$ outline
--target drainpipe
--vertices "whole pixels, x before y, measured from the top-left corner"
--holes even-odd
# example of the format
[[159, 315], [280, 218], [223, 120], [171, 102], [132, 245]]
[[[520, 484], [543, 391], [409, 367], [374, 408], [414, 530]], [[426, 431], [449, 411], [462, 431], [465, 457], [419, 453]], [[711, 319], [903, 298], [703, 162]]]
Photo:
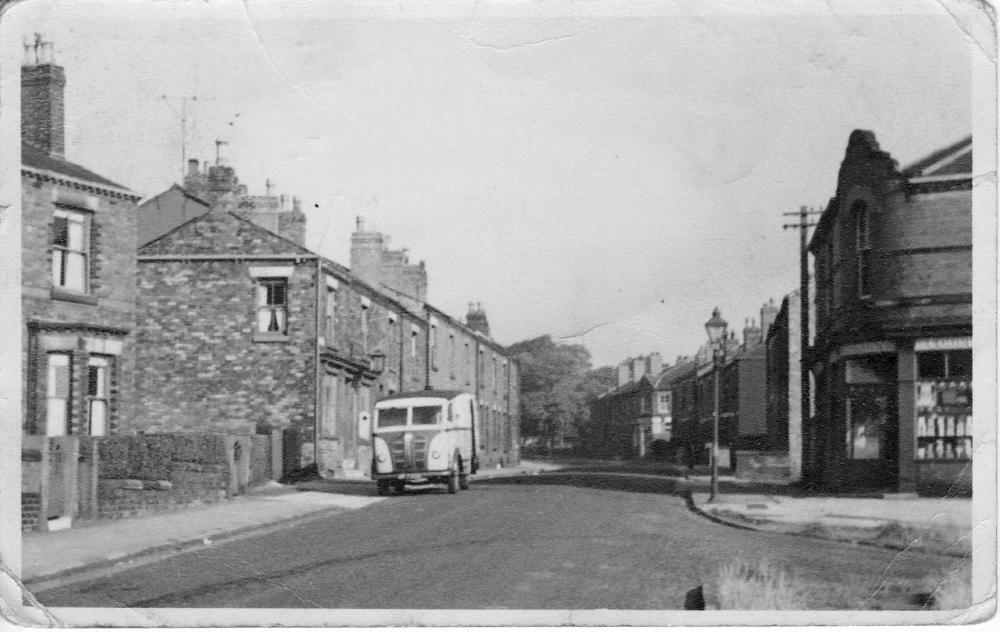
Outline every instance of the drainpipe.
[[427, 326], [425, 337], [425, 390], [431, 390], [431, 334], [433, 330], [433, 326], [430, 319], [430, 311], [425, 307], [425, 315]]
[[322, 323], [320, 304], [324, 282], [321, 259], [317, 256], [316, 264], [315, 307], [314, 313], [315, 323], [314, 408], [313, 439], [313, 457], [318, 473], [319, 469], [319, 449], [321, 402], [321, 357], [320, 332]]
[[398, 391], [403, 393], [405, 384], [404, 377], [404, 354], [407, 341], [405, 324], [407, 323], [403, 313], [400, 313], [398, 320], [400, 333], [399, 340], [399, 361], [398, 384]]

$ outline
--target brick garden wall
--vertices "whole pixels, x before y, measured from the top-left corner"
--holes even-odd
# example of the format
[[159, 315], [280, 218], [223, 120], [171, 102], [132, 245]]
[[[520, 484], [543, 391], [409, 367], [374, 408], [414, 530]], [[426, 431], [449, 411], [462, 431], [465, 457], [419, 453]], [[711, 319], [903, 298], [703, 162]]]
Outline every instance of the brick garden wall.
[[96, 508], [82, 518], [115, 519], [143, 515], [179, 508], [215, 502], [225, 499], [230, 488], [232, 462], [229, 455], [232, 438], [222, 435], [153, 435], [139, 436], [104, 437], [98, 440], [98, 473], [96, 489]]

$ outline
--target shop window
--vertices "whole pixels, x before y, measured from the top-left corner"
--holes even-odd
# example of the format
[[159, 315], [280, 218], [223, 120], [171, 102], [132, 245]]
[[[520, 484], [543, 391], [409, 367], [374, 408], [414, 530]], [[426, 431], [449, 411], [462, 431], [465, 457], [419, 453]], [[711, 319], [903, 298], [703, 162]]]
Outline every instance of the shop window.
[[262, 278], [257, 280], [257, 332], [275, 335], [287, 335], [287, 278]]
[[918, 460], [951, 460], [972, 458], [972, 350], [954, 350], [939, 352], [922, 352], [917, 354], [918, 380], [915, 387], [917, 415], [916, 424], [916, 456]]
[[858, 460], [894, 458], [896, 442], [894, 436], [896, 432], [895, 413], [890, 401], [896, 365], [894, 356], [857, 356], [845, 360], [844, 377], [846, 392], [845, 410], [846, 448], [848, 458]]
[[847, 453], [849, 459], [862, 460], [879, 459], [885, 457], [886, 429], [889, 413], [888, 409], [889, 405], [888, 398], [881, 388], [869, 385], [850, 386], [849, 395], [846, 401]]
[[83, 294], [89, 291], [88, 285], [90, 249], [88, 240], [90, 221], [90, 214], [61, 209], [55, 211], [53, 222], [52, 245], [52, 280], [55, 288]]
[[870, 281], [872, 254], [870, 234], [870, 215], [866, 204], [859, 200], [852, 206], [852, 214], [854, 218], [855, 236], [856, 272], [857, 294], [860, 299], [870, 296], [871, 292]]
[[108, 434], [109, 386], [109, 375], [110, 363], [108, 358], [100, 356], [93, 356], [88, 359], [87, 390], [87, 419], [88, 434], [92, 436], [102, 436]]
[[48, 353], [46, 358], [47, 362], [46, 419], [46, 436], [63, 436], [69, 433], [71, 406], [71, 355], [67, 353]]

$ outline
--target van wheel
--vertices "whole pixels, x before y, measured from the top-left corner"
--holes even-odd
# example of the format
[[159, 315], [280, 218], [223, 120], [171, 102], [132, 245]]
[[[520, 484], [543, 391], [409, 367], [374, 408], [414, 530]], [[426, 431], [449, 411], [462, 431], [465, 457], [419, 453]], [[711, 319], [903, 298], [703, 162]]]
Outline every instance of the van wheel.
[[398, 481], [393, 484], [393, 490], [395, 494], [400, 495], [404, 493], [405, 489], [405, 483], [402, 481]]
[[466, 472], [459, 473], [458, 482], [459, 488], [462, 490], [469, 490], [470, 485], [469, 482], [469, 476]]
[[389, 494], [389, 482], [381, 480], [377, 482], [377, 491], [378, 495], [383, 496]]
[[447, 490], [449, 494], [453, 494], [457, 493], [458, 489], [458, 475], [455, 467], [453, 466], [449, 473], [447, 481]]

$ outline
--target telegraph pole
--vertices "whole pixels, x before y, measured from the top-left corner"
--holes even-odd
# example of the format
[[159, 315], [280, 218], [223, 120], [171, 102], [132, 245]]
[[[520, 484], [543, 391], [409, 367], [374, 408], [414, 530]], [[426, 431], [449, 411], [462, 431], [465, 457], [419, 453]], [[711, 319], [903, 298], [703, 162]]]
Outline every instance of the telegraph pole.
[[808, 230], [811, 227], [816, 226], [816, 222], [810, 222], [810, 217], [822, 214], [822, 210], [816, 210], [802, 205], [798, 212], [788, 213], [783, 213], [782, 216], [797, 216], [797, 223], [784, 224], [783, 229], [798, 229], [800, 237], [800, 358], [801, 363], [800, 376], [800, 383], [801, 429], [804, 434], [809, 428], [811, 404], [810, 363], [809, 353], [810, 343], [809, 308]]

